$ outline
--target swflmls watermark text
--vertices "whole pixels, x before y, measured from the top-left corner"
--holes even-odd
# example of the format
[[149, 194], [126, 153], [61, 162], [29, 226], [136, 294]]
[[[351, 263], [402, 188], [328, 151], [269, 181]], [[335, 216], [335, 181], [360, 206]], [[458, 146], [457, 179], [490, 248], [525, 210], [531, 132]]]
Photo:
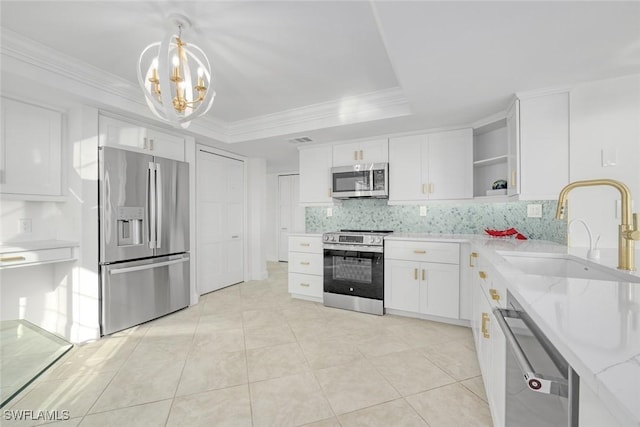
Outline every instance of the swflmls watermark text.
[[3, 410], [3, 419], [6, 421], [64, 421], [70, 419], [70, 410]]

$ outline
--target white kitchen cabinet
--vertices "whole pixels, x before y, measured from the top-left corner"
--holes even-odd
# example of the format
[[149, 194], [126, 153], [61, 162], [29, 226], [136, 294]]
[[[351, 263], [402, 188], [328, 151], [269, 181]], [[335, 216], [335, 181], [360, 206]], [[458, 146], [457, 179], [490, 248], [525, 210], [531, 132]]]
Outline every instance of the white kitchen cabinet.
[[288, 260], [289, 258], [288, 271], [288, 290], [292, 297], [297, 298], [310, 300], [318, 302], [322, 302], [323, 294], [323, 262], [322, 235], [308, 235], [300, 234], [290, 236], [288, 245], [289, 249]]
[[100, 116], [99, 120], [100, 146], [110, 146], [176, 160], [185, 161], [185, 155], [184, 150], [185, 142], [183, 137], [170, 134], [137, 124], [128, 122], [105, 116]]
[[1, 108], [2, 132], [0, 132], [0, 194], [27, 200], [52, 200], [56, 197], [62, 198], [62, 114], [56, 111], [2, 97]]
[[[507, 194], [511, 196], [520, 193], [520, 172], [519, 168], [520, 156], [520, 127], [519, 100], [515, 99], [507, 111], [506, 119], [507, 135], [507, 149], [508, 163]], [[540, 165], [541, 169], [544, 165]]]
[[506, 189], [498, 191], [492, 189], [493, 184], [499, 180], [503, 180], [508, 181], [509, 174], [508, 169], [508, 163], [507, 130], [506, 117], [474, 129], [474, 169], [473, 173], [474, 197], [481, 197], [506, 195]]
[[389, 149], [389, 179], [390, 185], [389, 202], [411, 202], [431, 200], [456, 199], [473, 198], [473, 137], [471, 128], [459, 130], [423, 135], [415, 135], [395, 138], [391, 139]]
[[520, 98], [520, 174], [520, 200], [552, 200], [557, 199], [559, 193], [564, 186], [569, 183], [569, 96], [568, 92], [561, 92], [536, 96]]
[[46, 241], [33, 241], [0, 246], [0, 269], [35, 266], [44, 264], [74, 261], [77, 259], [76, 249], [79, 243], [75, 242], [52, 240]]
[[415, 313], [454, 319], [459, 319], [459, 245], [455, 243], [421, 242], [413, 241], [394, 241], [385, 243], [385, 308], [410, 313]]
[[388, 153], [388, 139], [377, 139], [375, 140], [358, 142], [354, 143], [335, 144], [333, 148], [333, 166], [345, 166], [364, 163], [387, 163], [389, 158]]
[[301, 148], [299, 154], [300, 186], [300, 195], [299, 200], [301, 204], [308, 205], [326, 205], [333, 204], [333, 200], [331, 194], [332, 187], [331, 178], [332, 156], [332, 146], [317, 146], [315, 147]]
[[506, 289], [506, 285], [499, 278], [494, 276], [492, 267], [481, 258], [476, 252], [471, 252], [469, 266], [473, 298], [473, 317], [471, 323], [478, 359], [494, 426], [501, 427], [505, 425], [505, 395], [506, 340], [493, 313], [494, 308], [504, 306], [504, 298], [495, 298], [496, 293], [489, 291]]

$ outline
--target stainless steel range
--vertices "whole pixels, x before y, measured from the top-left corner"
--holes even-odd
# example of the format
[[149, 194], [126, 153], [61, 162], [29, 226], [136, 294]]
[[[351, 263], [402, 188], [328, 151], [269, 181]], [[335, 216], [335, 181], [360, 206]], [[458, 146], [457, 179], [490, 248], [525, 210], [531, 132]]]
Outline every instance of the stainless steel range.
[[342, 230], [338, 232], [332, 232], [323, 234], [324, 264], [324, 288], [323, 301], [326, 306], [380, 315], [384, 315], [384, 237], [392, 231], [358, 230]]

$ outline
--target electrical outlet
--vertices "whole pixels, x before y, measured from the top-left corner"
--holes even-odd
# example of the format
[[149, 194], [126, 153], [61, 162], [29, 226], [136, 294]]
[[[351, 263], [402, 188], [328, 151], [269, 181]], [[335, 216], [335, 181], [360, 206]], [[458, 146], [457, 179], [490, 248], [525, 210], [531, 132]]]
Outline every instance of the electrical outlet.
[[527, 207], [527, 217], [532, 218], [541, 218], [542, 216], [542, 205], [540, 204], [528, 204]]
[[425, 206], [420, 206], [419, 211], [419, 215], [424, 217], [425, 216], [427, 215], [427, 207]]
[[21, 233], [23, 233], [28, 234], [32, 232], [32, 220], [29, 218], [20, 218], [18, 224], [20, 234]]
[[332, 207], [328, 207], [326, 212], [326, 216], [328, 217], [332, 217], [333, 216], [333, 212]]

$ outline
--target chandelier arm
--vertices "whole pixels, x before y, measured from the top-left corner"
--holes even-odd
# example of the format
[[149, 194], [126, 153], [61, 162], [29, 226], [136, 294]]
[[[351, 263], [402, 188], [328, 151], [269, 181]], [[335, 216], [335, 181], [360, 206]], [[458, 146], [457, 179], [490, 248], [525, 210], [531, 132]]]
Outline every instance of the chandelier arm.
[[162, 111], [166, 116], [165, 120], [172, 122], [178, 122], [179, 118], [180, 118], [173, 107], [173, 88], [170, 80], [170, 76], [172, 68], [172, 41], [175, 36], [173, 32], [169, 32], [161, 42], [158, 57], [158, 71], [160, 83], [162, 103]]

